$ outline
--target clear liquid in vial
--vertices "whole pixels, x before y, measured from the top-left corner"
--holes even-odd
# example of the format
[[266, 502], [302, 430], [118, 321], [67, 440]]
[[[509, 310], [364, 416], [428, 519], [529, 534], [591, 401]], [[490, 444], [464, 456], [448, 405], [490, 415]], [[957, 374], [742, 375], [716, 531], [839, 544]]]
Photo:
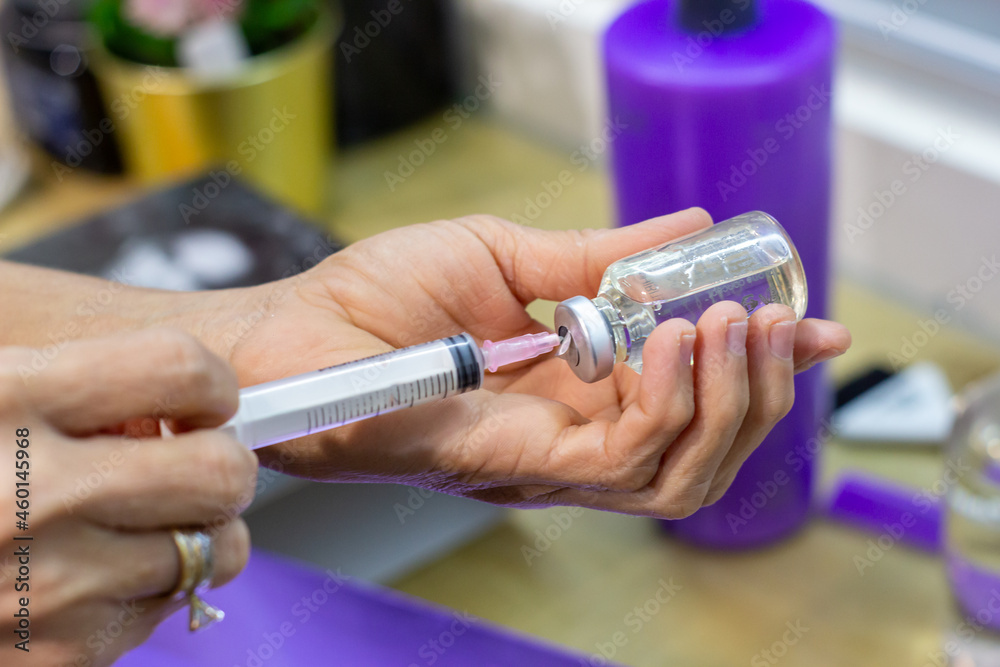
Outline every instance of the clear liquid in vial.
[[780, 232], [759, 234], [740, 226], [730, 235], [699, 246], [697, 256], [682, 244], [673, 243], [632, 256], [608, 267], [597, 296], [608, 301], [624, 324], [622, 342], [627, 350], [626, 364], [638, 372], [642, 372], [642, 350], [646, 339], [659, 324], [674, 318], [683, 318], [695, 323], [712, 304], [725, 300], [738, 302], [750, 313], [770, 303], [781, 303], [792, 308], [800, 319], [804, 315], [806, 304], [806, 282], [800, 261], [794, 249]]
[[962, 558], [970, 564], [994, 573], [1000, 586], [1000, 485], [969, 484], [962, 479], [949, 494], [947, 540], [949, 552]]
[[949, 449], [948, 465], [942, 480], [950, 485], [946, 499], [945, 550], [953, 592], [961, 610], [966, 614], [978, 617], [980, 624], [1000, 632], [1000, 616], [990, 597], [1000, 593], [1000, 425], [996, 422], [1000, 387], [994, 382], [993, 392], [959, 419]]

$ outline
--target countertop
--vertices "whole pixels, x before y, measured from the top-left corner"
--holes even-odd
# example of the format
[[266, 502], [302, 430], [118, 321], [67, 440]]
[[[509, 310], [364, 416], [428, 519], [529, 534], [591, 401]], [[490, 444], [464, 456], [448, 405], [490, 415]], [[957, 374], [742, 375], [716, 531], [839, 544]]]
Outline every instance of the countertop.
[[[591, 511], [556, 510], [512, 511], [504, 522], [468, 545], [394, 583], [395, 588], [590, 654], [594, 666], [618, 639], [613, 661], [635, 666], [824, 665], [932, 665], [948, 631], [957, 625], [940, 559], [898, 544], [860, 575], [853, 558], [866, 553], [872, 536], [818, 517], [791, 538], [765, 549], [724, 554], [696, 549], [667, 538], [653, 521]], [[475, 213], [530, 217], [528, 203], [564, 170], [571, 170], [573, 181], [530, 224], [549, 229], [607, 226], [612, 217], [610, 188], [603, 168], [598, 162], [579, 172], [571, 160], [572, 150], [555, 149], [485, 118], [472, 117], [455, 129], [438, 116], [405, 131], [339, 155], [330, 177], [330, 206], [323, 222], [341, 240], [352, 241], [401, 225]], [[136, 183], [75, 173], [60, 182], [42, 163], [42, 175], [0, 218], [0, 250], [138, 195]], [[926, 315], [905, 308], [843, 278], [836, 279], [832, 316], [851, 328], [856, 343], [849, 354], [831, 364], [832, 376], [841, 379], [876, 362], [885, 365]], [[834, 441], [827, 446], [822, 461], [823, 488], [844, 468], [867, 469], [915, 487], [928, 487], [940, 477], [939, 455], [932, 450], [858, 447]], [[917, 359], [938, 362], [958, 388], [1000, 366], [1000, 351], [957, 330], [945, 329], [920, 350]], [[447, 139], [411, 176], [391, 187], [386, 177], [425, 138], [442, 127]], [[536, 547], [537, 531], [547, 530], [559, 537], [528, 564], [521, 546]], [[646, 605], [647, 612], [635, 613], [669, 585], [669, 602]], [[553, 305], [532, 305], [535, 316], [545, 318]]]

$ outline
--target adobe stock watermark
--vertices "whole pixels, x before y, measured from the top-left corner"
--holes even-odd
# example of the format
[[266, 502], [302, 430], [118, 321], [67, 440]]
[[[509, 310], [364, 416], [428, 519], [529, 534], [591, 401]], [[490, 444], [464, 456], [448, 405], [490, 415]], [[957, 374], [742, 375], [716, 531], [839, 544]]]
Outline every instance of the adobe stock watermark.
[[[175, 395], [167, 395], [156, 398], [153, 413], [120, 436], [120, 447], [111, 451], [104, 459], [90, 463], [92, 469], [76, 478], [71, 487], [60, 495], [66, 513], [71, 515], [92, 496], [94, 492], [116, 473], [126, 461], [129, 455], [136, 451], [142, 440], [161, 436], [160, 422], [178, 414], [180, 406]], [[262, 486], [255, 470], [250, 480], [255, 483], [256, 489], [254, 493], [244, 493], [233, 503], [220, 506], [220, 511], [212, 520], [205, 523], [206, 531], [211, 537], [217, 536], [249, 505], [255, 495], [263, 491], [267, 483]], [[290, 452], [282, 451], [279, 456], [280, 466], [288, 465], [294, 457]]]
[[436, 635], [430, 638], [417, 649], [417, 655], [420, 661], [414, 661], [409, 663], [408, 667], [428, 667], [437, 663], [445, 653], [459, 641], [478, 620], [478, 619], [465, 611], [456, 611], [452, 613], [453, 620], [449, 627]]
[[943, 154], [947, 152], [961, 140], [961, 136], [949, 126], [945, 128], [939, 128], [933, 143], [920, 153], [912, 155], [903, 163], [901, 170], [903, 178], [895, 178], [885, 190], [875, 190], [872, 201], [858, 208], [856, 221], [843, 227], [849, 242], [853, 244], [862, 236], [898, 202], [940, 159]]
[[585, 4], [589, 0], [561, 0], [556, 8], [546, 10], [545, 16], [553, 33], [558, 29], [559, 25], [566, 22], [575, 14], [579, 7]]
[[814, 118], [816, 114], [828, 106], [832, 95], [827, 83], [820, 86], [811, 86], [809, 94], [801, 104], [776, 122], [773, 129], [776, 136], [771, 136], [762, 141], [759, 146], [747, 149], [745, 153], [748, 158], [741, 162], [730, 166], [728, 177], [717, 180], [716, 186], [719, 194], [724, 202], [746, 185], [752, 178], [770, 162], [772, 157], [781, 150], [782, 144], [789, 141]]
[[[550, 180], [540, 182], [541, 189], [535, 196], [525, 198], [525, 206], [521, 211], [512, 213], [509, 220], [521, 225], [530, 226], [575, 182], [576, 176], [571, 169], [563, 169]], [[617, 117], [613, 119], [607, 119], [600, 134], [589, 142], [578, 147], [570, 156], [570, 164], [576, 168], [576, 175], [585, 172], [607, 152], [612, 144], [629, 126]]]
[[[464, 440], [465, 445], [475, 448], [482, 445], [500, 430], [510, 417], [507, 413], [499, 411], [492, 405], [487, 411], [486, 418], [481, 421]], [[407, 501], [403, 503], [396, 502], [393, 506], [393, 510], [400, 524], [404, 525], [409, 518], [415, 515], [435, 493], [427, 489], [414, 487], [409, 490]], [[448, 472], [446, 469], [441, 472]]]
[[575, 520], [584, 514], [583, 508], [577, 507], [568, 507], [550, 514], [551, 522], [543, 528], [534, 530], [534, 540], [531, 545], [523, 544], [520, 549], [521, 554], [524, 558], [527, 565], [532, 566], [534, 560], [540, 557], [551, 548], [553, 544], [561, 538], [572, 526]]
[[75, 144], [66, 145], [62, 160], [53, 160], [50, 165], [59, 183], [83, 163], [83, 159], [87, 157], [111, 135], [116, 131], [118, 122], [124, 121], [149, 94], [153, 92], [167, 76], [167, 69], [156, 66], [146, 66], [144, 75], [139, 84], [112, 100], [108, 107], [113, 117], [106, 116], [94, 127], [83, 130]]
[[296, 634], [299, 628], [309, 622], [342, 588], [350, 579], [339, 568], [335, 571], [327, 569], [324, 581], [310, 593], [301, 597], [290, 609], [292, 620], [286, 620], [271, 630], [263, 632], [246, 651], [246, 656], [242, 663], [237, 664], [233, 667], [261, 667], [275, 656]]
[[273, 108], [267, 123], [254, 134], [248, 135], [237, 145], [236, 151], [240, 158], [229, 160], [221, 171], [211, 171], [209, 175], [211, 181], [199, 187], [192, 188], [192, 197], [189, 203], [182, 202], [178, 207], [185, 224], [189, 224], [193, 218], [201, 214], [222, 191], [232, 183], [233, 179], [241, 174], [244, 168], [253, 162], [298, 116], [285, 105], [281, 110]]
[[78, 653], [71, 662], [63, 663], [68, 667], [91, 667], [97, 664], [104, 664], [104, 660], [98, 660], [127, 630], [135, 624], [146, 611], [146, 607], [140, 606], [140, 600], [120, 601], [118, 613], [103, 627], [90, 634], [84, 642], [90, 653]]
[[579, 666], [584, 667], [599, 667], [607, 665], [629, 642], [631, 637], [637, 635], [656, 616], [683, 590], [683, 586], [674, 582], [672, 577], [665, 580], [661, 578], [657, 581], [658, 587], [653, 595], [625, 615], [622, 622], [629, 634], [622, 630], [614, 632], [607, 641], [600, 641], [595, 643], [596, 652], [585, 658], [579, 659]]
[[140, 606], [138, 599], [119, 603], [121, 608], [114, 619], [109, 622], [105, 627], [88, 636], [84, 644], [93, 652], [90, 657], [80, 654], [72, 664], [76, 667], [90, 667], [98, 662], [91, 658], [98, 658], [115, 643], [129, 627], [133, 625], [145, 611], [144, 607]]
[[863, 554], [856, 554], [852, 560], [860, 576], [864, 576], [867, 570], [874, 567], [897, 544], [903, 539], [908, 531], [917, 525], [918, 517], [925, 515], [935, 507], [951, 488], [955, 488], [962, 477], [971, 470], [971, 466], [961, 457], [956, 460], [947, 460], [945, 470], [940, 479], [936, 480], [930, 487], [923, 488], [910, 499], [915, 511], [903, 511], [896, 521], [883, 523], [883, 531], [877, 538], [867, 540], [866, 544], [867, 548]]
[[768, 667], [778, 664], [789, 652], [791, 648], [798, 644], [802, 637], [811, 629], [802, 623], [801, 618], [794, 621], [788, 621], [785, 625], [786, 629], [779, 639], [753, 656], [750, 661], [751, 667]]
[[980, 264], [976, 271], [963, 282], [956, 284], [946, 295], [947, 302], [953, 305], [956, 312], [961, 310], [980, 293], [987, 284], [1000, 273], [1000, 264], [995, 253], [988, 257], [983, 255]]
[[973, 665], [980, 664], [970, 660], [966, 662], [960, 662], [960, 657], [963, 653], [963, 645], [971, 644], [979, 633], [985, 629], [995, 627], [995, 621], [1000, 613], [1000, 590], [993, 588], [986, 603], [973, 614], [967, 614], [950, 633], [955, 638], [949, 638], [944, 644], [940, 650], [928, 652], [927, 658], [922, 667], [957, 667], [961, 665]]
[[121, 272], [115, 271], [108, 282], [100, 289], [77, 304], [75, 311], [76, 317], [68, 321], [59, 331], [46, 333], [46, 337], [51, 343], [32, 350], [32, 357], [28, 364], [18, 364], [17, 371], [22, 381], [26, 382], [42, 373], [70, 342], [84, 334], [86, 326], [109, 308], [119, 294], [127, 287], [131, 285], [133, 281]]
[[777, 496], [780, 490], [791, 482], [793, 475], [799, 472], [817, 457], [825, 444], [835, 437], [836, 431], [829, 419], [825, 418], [821, 421], [817, 435], [809, 438], [804, 444], [796, 445], [784, 458], [784, 467], [777, 468], [769, 478], [757, 481], [757, 490], [740, 498], [738, 510], [727, 513], [725, 518], [730, 529], [734, 535], [756, 518], [769, 502]]
[[223, 19], [229, 17], [242, 6], [243, 0], [213, 0], [211, 8], [211, 12], [218, 18]]
[[954, 285], [945, 296], [946, 301], [952, 305], [951, 312], [942, 308], [936, 310], [931, 318], [919, 320], [917, 330], [907, 336], [902, 337], [899, 349], [888, 354], [888, 361], [895, 371], [904, 367], [916, 357], [942, 330], [951, 320], [953, 315], [966, 307], [1000, 272], [1000, 264], [995, 253], [989, 256], [983, 256], [977, 270], [965, 280]]
[[12, 562], [12, 556], [9, 551], [4, 557], [2, 563], [0, 563], [0, 584], [5, 583], [13, 579], [18, 573], [18, 565], [16, 562]]
[[909, 22], [912, 17], [919, 12], [922, 7], [927, 3], [927, 0], [904, 0], [900, 3], [893, 3], [892, 9], [887, 18], [880, 18], [876, 23], [880, 33], [885, 41], [889, 41], [891, 35], [903, 29]]
[[[355, 26], [350, 34], [345, 33], [345, 37], [340, 43], [340, 51], [349, 65], [354, 57], [361, 54], [371, 43], [381, 35], [382, 31], [390, 25], [395, 17], [402, 13], [405, 8], [402, 0], [388, 0], [383, 9], [371, 9], [370, 14], [372, 20], [368, 21], [362, 26]], [[406, 0], [407, 4], [413, 0]]]
[[688, 37], [683, 51], [674, 51], [672, 59], [678, 71], [682, 71], [699, 57], [733, 24], [740, 18], [740, 14], [750, 9], [754, 5], [753, 0], [732, 0], [733, 8], [726, 8], [721, 11], [716, 19], [703, 21], [704, 30]]
[[19, 54], [21, 46], [25, 46], [56, 17], [60, 10], [71, 2], [71, 0], [37, 0], [32, 4], [39, 9], [29, 16], [22, 16], [18, 32], [8, 31], [7, 40], [11, 45], [15, 54]]
[[449, 131], [454, 132], [460, 129], [467, 119], [479, 110], [483, 105], [504, 83], [491, 74], [478, 77], [478, 85], [471, 94], [445, 111], [441, 117], [446, 126], [438, 126], [425, 138], [414, 141], [415, 149], [405, 154], [399, 154], [397, 167], [394, 171], [386, 170], [383, 175], [390, 192], [395, 192], [396, 188], [406, 182], [449, 138]]
[[440, 324], [440, 318], [443, 313], [456, 312], [452, 309], [461, 307], [462, 301], [457, 291], [449, 291], [448, 293], [437, 296], [432, 304], [408, 316], [406, 330], [398, 333], [395, 343], [397, 347], [406, 347], [425, 342], [436, 337], [435, 333]]
[[272, 282], [265, 298], [261, 299], [251, 311], [235, 319], [222, 336], [225, 345], [231, 348], [244, 339], [261, 323], [273, 316], [287, 296], [294, 291], [304, 278], [306, 272], [318, 265], [338, 249], [338, 245], [332, 237], [328, 235], [316, 244], [311, 253], [285, 270], [278, 281]]
[[[77, 477], [70, 491], [63, 491], [61, 499], [67, 514], [72, 514], [77, 506], [81, 505], [101, 486], [112, 476], [117, 469], [125, 463], [127, 456], [137, 449], [141, 440], [137, 437], [130, 436], [122, 438], [123, 443], [128, 442], [127, 446], [113, 450], [104, 460], [91, 462], [92, 471], [83, 476]], [[144, 437], [151, 437], [159, 433], [154, 420], [143, 420], [142, 424]]]

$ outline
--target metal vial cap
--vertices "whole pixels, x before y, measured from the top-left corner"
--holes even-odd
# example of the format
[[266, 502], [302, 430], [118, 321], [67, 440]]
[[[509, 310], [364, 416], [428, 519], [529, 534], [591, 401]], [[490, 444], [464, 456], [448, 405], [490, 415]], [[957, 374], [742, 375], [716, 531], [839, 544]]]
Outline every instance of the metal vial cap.
[[561, 336], [569, 336], [570, 342], [566, 350], [560, 355], [570, 366], [575, 374], [583, 381], [589, 383], [595, 382], [609, 376], [613, 369], [615, 361], [615, 346], [613, 333], [607, 320], [590, 299], [578, 296], [566, 300], [557, 305], [555, 312], [555, 329]]

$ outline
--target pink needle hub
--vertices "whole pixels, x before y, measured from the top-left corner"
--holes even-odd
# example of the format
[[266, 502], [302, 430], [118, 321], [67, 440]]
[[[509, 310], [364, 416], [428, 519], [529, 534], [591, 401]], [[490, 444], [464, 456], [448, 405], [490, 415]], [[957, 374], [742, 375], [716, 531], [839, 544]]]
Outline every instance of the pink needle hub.
[[485, 364], [490, 372], [496, 372], [499, 367], [534, 358], [551, 351], [560, 345], [562, 341], [561, 337], [555, 333], [542, 333], [540, 334], [530, 334], [497, 342], [486, 340], [481, 348]]

